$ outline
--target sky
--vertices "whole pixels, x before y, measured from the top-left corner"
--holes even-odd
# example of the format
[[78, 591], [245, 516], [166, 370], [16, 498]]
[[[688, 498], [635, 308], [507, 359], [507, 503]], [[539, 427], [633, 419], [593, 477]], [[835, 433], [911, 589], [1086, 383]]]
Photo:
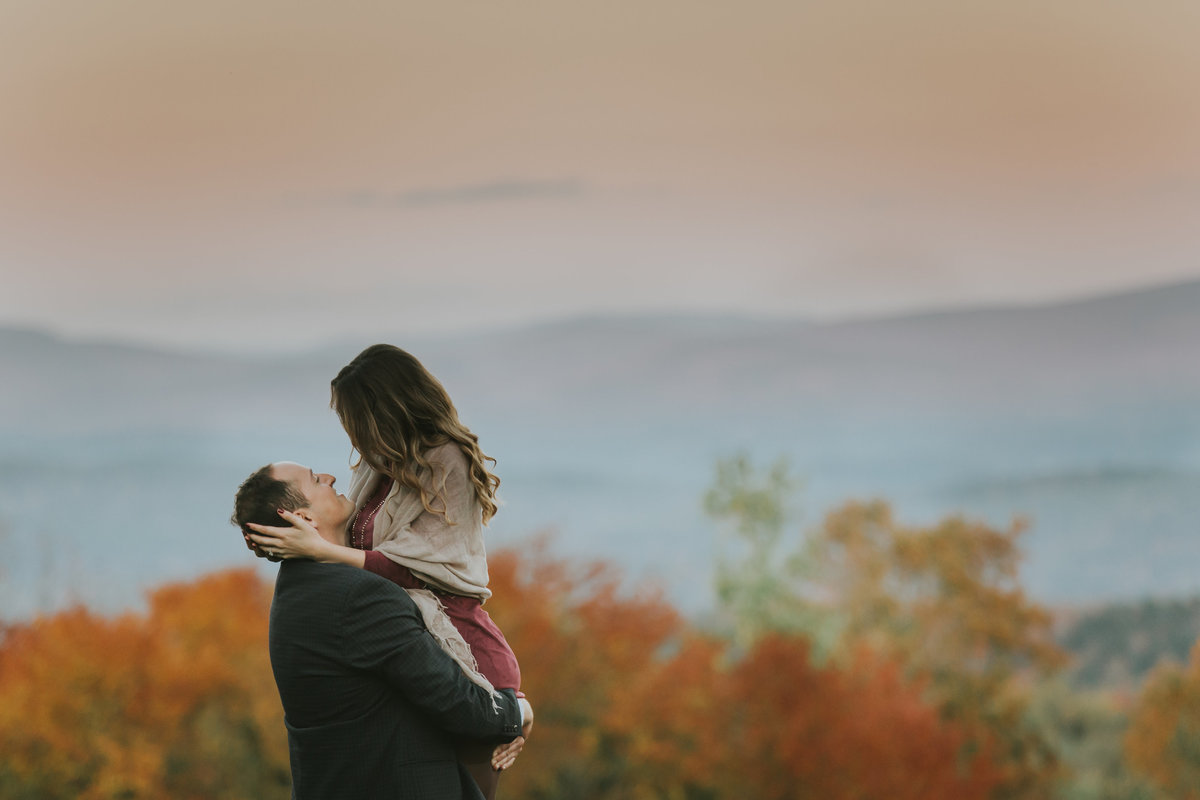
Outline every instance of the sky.
[[148, 0], [3, 0], [0, 41], [0, 326], [33, 326], [80, 338], [116, 338], [190, 348], [290, 350], [340, 338], [430, 335], [595, 313], [709, 312], [832, 319], [937, 307], [1043, 301], [1200, 277], [1200, 5], [1190, 0], [838, 0], [578, 0], [298, 3], [279, 0], [165, 3]]

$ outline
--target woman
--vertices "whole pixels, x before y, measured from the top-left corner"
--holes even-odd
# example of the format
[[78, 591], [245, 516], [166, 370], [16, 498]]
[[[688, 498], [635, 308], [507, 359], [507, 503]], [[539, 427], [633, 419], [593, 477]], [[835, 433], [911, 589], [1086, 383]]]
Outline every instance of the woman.
[[[520, 689], [520, 671], [515, 655], [481, 604], [490, 596], [483, 528], [497, 510], [495, 493], [500, 480], [490, 472], [476, 436], [462, 423], [444, 387], [412, 355], [394, 346], [381, 344], [368, 347], [339, 372], [331, 383], [331, 403], [358, 454], [347, 496], [357, 509], [349, 527], [349, 548], [329, 544], [301, 519], [287, 515], [296, 528], [251, 526], [257, 533], [249, 536], [258, 550], [280, 557], [303, 557], [352, 564], [380, 574], [406, 588], [422, 608], [429, 628], [475, 680], [499, 688]], [[488, 799], [494, 798], [499, 772], [492, 764], [508, 765], [523, 745], [523, 738], [493, 751], [489, 746], [463, 745], [458, 754]]]

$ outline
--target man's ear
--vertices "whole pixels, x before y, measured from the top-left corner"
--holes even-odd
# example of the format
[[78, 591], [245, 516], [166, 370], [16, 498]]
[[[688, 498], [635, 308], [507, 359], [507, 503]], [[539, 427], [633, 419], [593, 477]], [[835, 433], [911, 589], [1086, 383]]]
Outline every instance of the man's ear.
[[293, 512], [294, 513], [308, 522], [316, 528], [316, 523], [311, 513], [311, 509], [307, 508], [299, 509]]

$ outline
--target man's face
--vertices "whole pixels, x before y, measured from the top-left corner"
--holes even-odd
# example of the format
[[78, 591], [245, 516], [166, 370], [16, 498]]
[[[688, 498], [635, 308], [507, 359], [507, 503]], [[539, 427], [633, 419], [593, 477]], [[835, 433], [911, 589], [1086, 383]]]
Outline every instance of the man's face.
[[274, 479], [289, 483], [307, 499], [308, 507], [295, 512], [309, 520], [324, 538], [337, 544], [345, 544], [347, 525], [355, 510], [354, 504], [344, 495], [337, 493], [334, 488], [335, 479], [332, 475], [316, 473], [308, 467], [292, 462], [279, 462], [272, 465], [271, 474]]

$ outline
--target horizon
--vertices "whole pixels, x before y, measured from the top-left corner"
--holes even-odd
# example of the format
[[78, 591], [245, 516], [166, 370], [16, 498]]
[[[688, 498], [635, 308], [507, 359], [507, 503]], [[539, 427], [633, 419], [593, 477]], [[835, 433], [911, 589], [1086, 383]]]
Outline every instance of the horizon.
[[289, 347], [270, 347], [247, 349], [244, 342], [209, 347], [187, 342], [170, 342], [154, 339], [58, 330], [49, 326], [0, 320], [0, 331], [35, 334], [71, 345], [109, 346], [191, 356], [232, 356], [259, 357], [304, 355], [359, 341], [384, 341], [406, 336], [416, 341], [433, 341], [517, 332], [590, 321], [604, 322], [666, 320], [729, 321], [752, 324], [788, 323], [827, 327], [989, 311], [1049, 309], [1173, 289], [1200, 284], [1199, 277], [1134, 284], [1109, 290], [1080, 292], [1033, 300], [984, 302], [923, 306], [822, 318], [795, 314], [718, 310], [643, 309], [590, 312], [530, 318], [521, 321], [448, 330], [437, 336], [399, 331], [380, 331], [374, 336], [349, 334], [305, 342]]
[[[654, 576], [701, 604], [691, 577], [703, 570], [712, 527], [697, 507], [716, 457], [745, 451], [762, 460], [785, 454], [804, 478], [803, 509], [820, 513], [847, 498], [887, 497], [907, 521], [927, 522], [958, 512], [999, 522], [1027, 513], [1035, 520], [1026, 585], [1044, 597], [1092, 597], [1196, 585], [1186, 565], [1194, 562], [1200, 385], [1191, 346], [1200, 300], [1200, 280], [1184, 284], [1141, 286], [1134, 294], [1077, 296], [1064, 303], [1008, 305], [1009, 311], [959, 309], [834, 327], [670, 315], [637, 323], [578, 321], [468, 339], [395, 341], [418, 355], [454, 395], [456, 406], [503, 464], [509, 508], [494, 533], [506, 538], [554, 526], [567, 553], [619, 558], [634, 574]], [[328, 406], [327, 380], [368, 342], [329, 343], [321, 350], [285, 357], [250, 352], [179, 355], [162, 344], [98, 347], [0, 330], [0, 342], [15, 390], [5, 393], [4, 503], [15, 541], [35, 541], [68, 492], [72, 502], [107, 503], [105, 531], [59, 530], [57, 537], [92, 548], [138, 535], [121, 522], [126, 508], [138, 506], [157, 515], [155, 527], [174, 524], [179, 460], [190, 474], [188, 504], [200, 516], [173, 528], [177, 549], [136, 553], [144, 573], [184, 574], [201, 564], [243, 557], [233, 541], [206, 543], [213, 524], [225, 524], [228, 489], [273, 453], [301, 463], [342, 464], [347, 459], [345, 436]], [[111, 558], [108, 569], [135, 569]]]

